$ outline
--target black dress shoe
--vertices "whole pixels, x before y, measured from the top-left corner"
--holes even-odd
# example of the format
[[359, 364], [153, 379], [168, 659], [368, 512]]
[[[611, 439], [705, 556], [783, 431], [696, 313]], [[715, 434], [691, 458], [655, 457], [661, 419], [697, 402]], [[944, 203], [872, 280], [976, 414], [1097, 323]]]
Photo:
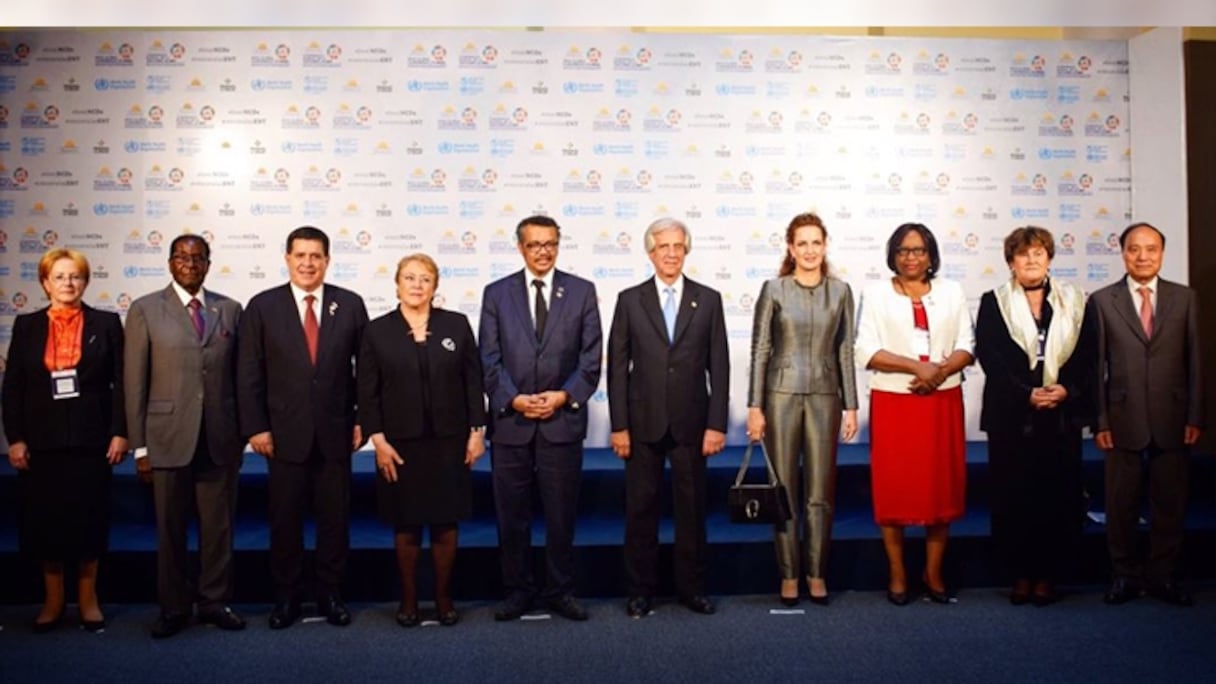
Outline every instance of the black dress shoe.
[[572, 595], [567, 594], [558, 598], [550, 599], [546, 605], [550, 611], [567, 619], [575, 621], [583, 621], [587, 620], [589, 616], [587, 612], [577, 601]]
[[680, 603], [692, 611], [700, 614], [709, 615], [714, 614], [716, 609], [712, 601], [707, 597], [703, 595], [694, 595], [680, 598]]
[[292, 601], [281, 601], [276, 603], [271, 612], [269, 618], [269, 627], [276, 630], [290, 627], [300, 616], [300, 606], [298, 602]]
[[412, 612], [398, 611], [395, 618], [398, 625], [404, 628], [410, 628], [418, 626], [421, 622], [420, 616], [416, 611]]
[[246, 626], [246, 622], [228, 606], [222, 606], [222, 607], [199, 612], [197, 618], [199, 624], [211, 624], [222, 630], [231, 631], [236, 631], [243, 630]]
[[525, 613], [531, 609], [531, 598], [522, 593], [514, 593], [510, 595], [495, 608], [494, 613], [494, 619], [501, 622], [506, 621], [512, 621], [518, 619]]
[[441, 626], [454, 626], [460, 621], [460, 615], [458, 611], [453, 608], [446, 611], [439, 612], [437, 617], [438, 621]]
[[1009, 596], [1010, 603], [1015, 606], [1020, 606], [1029, 603], [1031, 599], [1031, 595], [1026, 592], [1012, 591]]
[[909, 603], [909, 597], [907, 592], [895, 592], [889, 589], [887, 590], [887, 600], [894, 605], [899, 606], [907, 606]]
[[637, 619], [645, 617], [651, 612], [651, 603], [648, 597], [635, 596], [629, 598], [626, 604], [626, 612], [629, 617]]
[[1151, 596], [1159, 600], [1175, 605], [1185, 607], [1194, 606], [1195, 600], [1191, 594], [1172, 581], [1168, 581], [1161, 584], [1156, 584], [1150, 585], [1148, 592]]
[[318, 604], [318, 611], [321, 615], [325, 616], [328, 623], [335, 626], [348, 626], [351, 622], [351, 614], [339, 596], [330, 596], [321, 600]]
[[1104, 596], [1103, 601], [1108, 604], [1114, 605], [1118, 605], [1126, 603], [1143, 595], [1142, 589], [1135, 583], [1125, 578], [1118, 578], [1113, 581], [1111, 586]]
[[172, 637], [187, 627], [189, 623], [189, 615], [185, 613], [168, 613], [162, 612], [152, 626], [150, 632], [153, 639], [162, 639]]

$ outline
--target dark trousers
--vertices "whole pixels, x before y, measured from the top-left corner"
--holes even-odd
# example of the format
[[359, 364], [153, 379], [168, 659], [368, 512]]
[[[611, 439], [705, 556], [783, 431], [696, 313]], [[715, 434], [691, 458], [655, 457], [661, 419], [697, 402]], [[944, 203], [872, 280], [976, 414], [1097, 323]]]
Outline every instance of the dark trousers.
[[311, 508], [316, 528], [315, 573], [317, 597], [340, 596], [349, 550], [349, 523], [351, 466], [349, 457], [339, 460], [325, 460], [314, 446], [307, 460], [301, 463], [284, 461], [279, 458], [269, 458], [269, 484], [270, 552], [271, 574], [278, 601], [299, 601], [302, 593], [304, 545], [303, 533], [305, 513]]
[[[1185, 509], [1188, 495], [1189, 452], [1187, 448], [1164, 450], [1151, 445], [1145, 451], [1135, 451], [1117, 448], [1107, 454], [1105, 460], [1105, 483], [1107, 540], [1115, 576], [1135, 580], [1145, 579], [1152, 584], [1173, 580], [1179, 568], [1184, 526]], [[1146, 563], [1138, 550], [1137, 526], [1146, 460], [1149, 482], [1149, 550]]]
[[994, 545], [1002, 565], [1011, 580], [1058, 581], [1063, 578], [1077, 547], [1083, 522], [1081, 438], [1078, 430], [1037, 430], [1027, 434], [989, 434], [988, 445], [991, 495], [991, 528]]
[[[201, 612], [219, 608], [230, 602], [233, 590], [233, 522], [235, 518], [240, 460], [227, 465], [217, 465], [209, 455], [205, 435], [201, 435], [192, 462], [180, 468], [153, 468], [152, 480], [157, 529], [158, 602], [163, 613], [189, 614], [196, 598]], [[199, 569], [196, 593], [190, 579], [187, 537], [191, 519], [196, 514], [198, 519]]]
[[[546, 441], [538, 431], [531, 443], [517, 446], [493, 443], [492, 456], [492, 478], [498, 526], [501, 565], [504, 586], [509, 594], [523, 594], [531, 598], [539, 594], [546, 600], [574, 593], [573, 541], [583, 458], [582, 441], [557, 444]], [[538, 490], [544, 513], [546, 533], [546, 584], [540, 593], [532, 571], [531, 548], [532, 493], [534, 484]]]
[[701, 444], [689, 445], [676, 443], [669, 433], [660, 441], [652, 443], [637, 441], [631, 442], [631, 456], [625, 463], [626, 489], [625, 565], [629, 595], [651, 597], [656, 593], [658, 586], [659, 527], [661, 490], [665, 460], [670, 460], [675, 531], [673, 558], [674, 583], [677, 595], [687, 597], [704, 594], [704, 578], [707, 564], [706, 517], [706, 457], [701, 454]]

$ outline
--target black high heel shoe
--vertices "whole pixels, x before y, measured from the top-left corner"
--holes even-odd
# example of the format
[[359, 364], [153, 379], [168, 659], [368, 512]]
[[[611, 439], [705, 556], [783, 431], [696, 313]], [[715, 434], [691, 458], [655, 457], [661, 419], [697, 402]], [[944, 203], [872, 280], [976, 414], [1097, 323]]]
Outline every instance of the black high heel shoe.
[[922, 576], [922, 581], [925, 587], [926, 597], [932, 602], [940, 604], [949, 604], [951, 601], [946, 589], [939, 590], [935, 590], [930, 584], [926, 576]]
[[81, 617], [80, 624], [80, 628], [86, 632], [95, 633], [100, 633], [105, 631], [106, 626], [106, 622], [104, 618], [99, 620], [88, 620]]
[[908, 605], [909, 601], [909, 597], [907, 592], [895, 592], [889, 589], [887, 591], [887, 599], [891, 604], [902, 607]]
[[57, 629], [62, 625], [64, 617], [63, 611], [53, 619], [46, 622], [40, 622], [36, 619], [31, 622], [32, 633], [41, 634], [48, 633]]

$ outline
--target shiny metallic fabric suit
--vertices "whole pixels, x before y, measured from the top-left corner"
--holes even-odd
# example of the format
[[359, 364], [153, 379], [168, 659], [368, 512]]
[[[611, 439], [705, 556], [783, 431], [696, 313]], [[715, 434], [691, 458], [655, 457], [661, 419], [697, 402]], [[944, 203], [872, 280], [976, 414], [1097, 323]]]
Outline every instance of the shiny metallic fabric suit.
[[[756, 302], [752, 340], [748, 407], [761, 407], [766, 417], [765, 445], [779, 477], [788, 489], [795, 518], [777, 528], [775, 542], [778, 566], [784, 579], [798, 578], [799, 560], [797, 555], [799, 518], [805, 516], [806, 534], [802, 552], [805, 576], [818, 579], [825, 575], [832, 520], [835, 488], [836, 452], [842, 411], [858, 408], [853, 350], [854, 310], [853, 295], [847, 283], [828, 277], [812, 288], [798, 284], [792, 275], [766, 281]], [[804, 459], [799, 478], [800, 454]]]

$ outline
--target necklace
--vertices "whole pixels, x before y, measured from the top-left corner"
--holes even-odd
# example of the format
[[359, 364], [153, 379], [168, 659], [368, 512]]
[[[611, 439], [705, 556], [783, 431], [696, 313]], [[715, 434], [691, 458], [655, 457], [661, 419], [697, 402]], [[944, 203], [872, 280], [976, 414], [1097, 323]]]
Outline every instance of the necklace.
[[416, 323], [410, 320], [410, 317], [403, 312], [402, 314], [411, 335], [415, 338], [428, 336], [431, 333], [427, 329], [429, 318], [429, 312], [422, 316], [421, 320]]

